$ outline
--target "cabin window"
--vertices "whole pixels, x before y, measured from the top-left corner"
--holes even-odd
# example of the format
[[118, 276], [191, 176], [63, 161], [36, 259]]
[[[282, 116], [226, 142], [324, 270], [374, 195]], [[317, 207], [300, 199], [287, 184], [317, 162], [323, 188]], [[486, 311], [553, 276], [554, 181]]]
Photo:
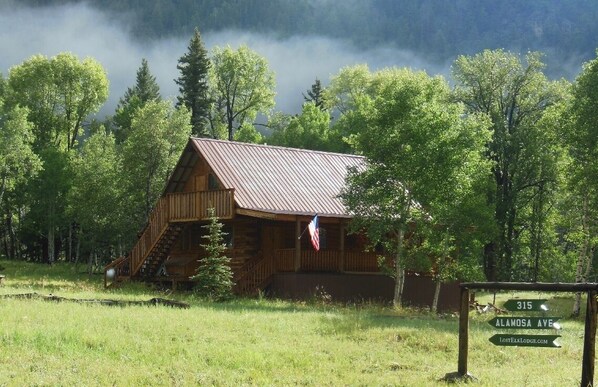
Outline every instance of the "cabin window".
[[220, 189], [220, 187], [217, 179], [216, 178], [213, 174], [209, 174], [208, 177], [208, 189], [211, 190], [216, 190]]

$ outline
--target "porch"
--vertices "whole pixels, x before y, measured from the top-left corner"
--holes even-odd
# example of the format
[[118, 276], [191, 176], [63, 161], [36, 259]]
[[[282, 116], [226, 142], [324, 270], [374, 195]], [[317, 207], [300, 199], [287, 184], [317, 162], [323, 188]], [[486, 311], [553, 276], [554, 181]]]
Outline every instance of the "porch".
[[377, 253], [358, 251], [328, 250], [301, 250], [298, 252], [293, 248], [288, 249], [280, 249], [274, 250], [273, 259], [274, 270], [277, 272], [336, 272], [359, 273], [379, 273], [378, 258]]

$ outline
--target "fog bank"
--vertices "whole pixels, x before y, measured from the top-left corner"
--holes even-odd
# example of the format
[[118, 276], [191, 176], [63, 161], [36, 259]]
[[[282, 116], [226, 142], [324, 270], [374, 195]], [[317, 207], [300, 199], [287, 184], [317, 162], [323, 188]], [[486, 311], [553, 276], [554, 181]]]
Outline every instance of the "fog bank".
[[[10, 3], [0, 6], [0, 72], [6, 77], [10, 67], [17, 65], [38, 53], [49, 57], [68, 51], [82, 58], [89, 56], [99, 61], [106, 70], [110, 83], [109, 99], [100, 112], [101, 117], [112, 114], [118, 101], [127, 89], [135, 84], [135, 75], [143, 57], [148, 60], [151, 73], [156, 77], [163, 97], [174, 99], [179, 92], [174, 80], [179, 74], [176, 68], [178, 59], [186, 52], [190, 36], [158, 40], [142, 43], [133, 38], [124, 15], [115, 19], [100, 10], [94, 9], [83, 3], [44, 8], [29, 8]], [[303, 100], [302, 94], [319, 78], [324, 85], [344, 66], [367, 63], [372, 70], [393, 66], [426, 70], [430, 74], [447, 74], [448, 65], [440, 66], [427, 63], [411, 52], [388, 47], [378, 47], [367, 50], [360, 50], [343, 41], [315, 36], [296, 36], [286, 39], [275, 39], [268, 36], [240, 31], [228, 31], [215, 33], [202, 32], [202, 37], [208, 50], [217, 45], [237, 47], [241, 44], [245, 44], [267, 59], [276, 76], [277, 89], [276, 110], [294, 114], [299, 111]]]

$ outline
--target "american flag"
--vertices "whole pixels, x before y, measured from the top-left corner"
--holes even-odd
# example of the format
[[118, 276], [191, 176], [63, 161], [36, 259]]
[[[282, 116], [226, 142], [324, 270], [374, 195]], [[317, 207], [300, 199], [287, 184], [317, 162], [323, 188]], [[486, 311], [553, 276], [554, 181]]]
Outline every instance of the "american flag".
[[316, 214], [309, 224], [308, 227], [309, 232], [311, 237], [311, 242], [313, 246], [316, 251], [319, 251], [320, 247], [319, 234], [319, 222], [317, 214]]

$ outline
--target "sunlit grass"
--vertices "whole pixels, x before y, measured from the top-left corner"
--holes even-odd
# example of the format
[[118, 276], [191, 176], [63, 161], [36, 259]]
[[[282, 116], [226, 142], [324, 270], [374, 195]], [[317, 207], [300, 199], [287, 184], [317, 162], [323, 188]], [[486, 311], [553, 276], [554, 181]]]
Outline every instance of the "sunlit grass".
[[[442, 385], [441, 379], [446, 373], [456, 371], [458, 350], [458, 318], [454, 315], [435, 315], [428, 312], [409, 309], [395, 310], [381, 305], [345, 305], [258, 299], [237, 299], [223, 303], [211, 303], [187, 293], [172, 294], [139, 285], [105, 291], [99, 276], [89, 278], [84, 274], [72, 273], [69, 265], [39, 268], [33, 265], [0, 261], [7, 278], [0, 295], [34, 291], [75, 298], [147, 299], [153, 297], [175, 298], [190, 303], [190, 309], [175, 309], [167, 307], [112, 307], [72, 303], [56, 303], [39, 300], [0, 299], [0, 385], [176, 385], [390, 385], [407, 386]], [[549, 306], [555, 305], [554, 313], [564, 317], [560, 349], [496, 347], [487, 340], [496, 332], [487, 322], [494, 314], [478, 315], [472, 312], [470, 319], [469, 370], [482, 386], [551, 386], [578, 385], [581, 372], [583, 320], [569, 319], [572, 297], [530, 293], [522, 296], [549, 299]], [[497, 303], [522, 294], [501, 293], [497, 295]], [[493, 295], [477, 295], [484, 302]]]

